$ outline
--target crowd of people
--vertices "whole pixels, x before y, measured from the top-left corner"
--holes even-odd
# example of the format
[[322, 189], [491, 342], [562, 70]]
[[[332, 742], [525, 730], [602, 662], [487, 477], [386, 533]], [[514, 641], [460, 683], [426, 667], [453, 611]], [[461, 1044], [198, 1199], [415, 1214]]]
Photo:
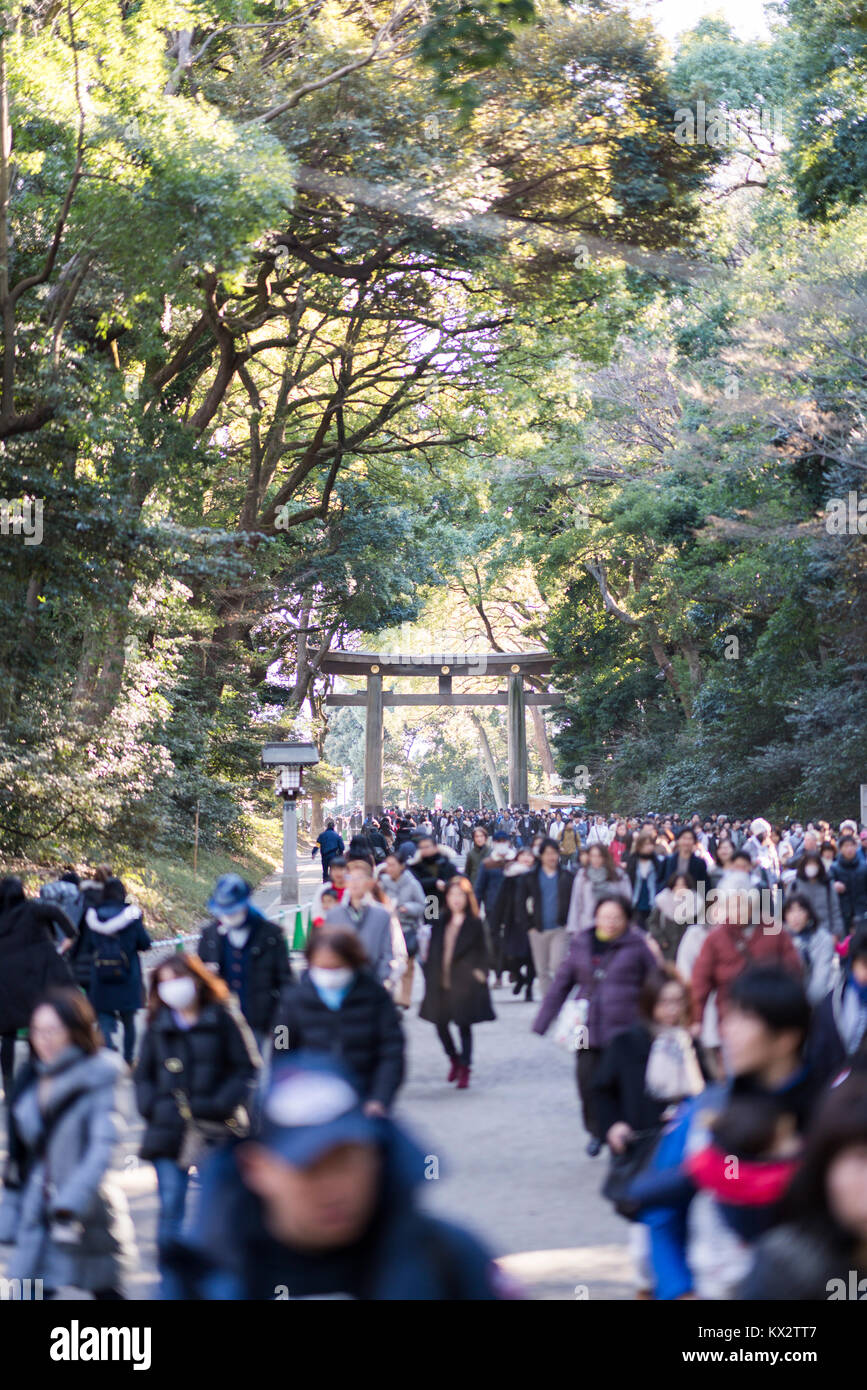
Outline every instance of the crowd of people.
[[443, 1084], [470, 1091], [475, 1026], [495, 1021], [498, 990], [536, 1004], [526, 1026], [572, 1052], [588, 1156], [606, 1155], [595, 1188], [624, 1221], [639, 1298], [825, 1298], [867, 1272], [867, 828], [716, 815], [618, 817], [561, 809], [458, 808], [334, 816], [315, 841], [322, 868], [304, 960], [292, 959], [283, 930], [254, 907], [251, 885], [232, 873], [217, 881], [195, 951], [163, 955], [148, 969], [151, 941], [140, 910], [107, 865], [83, 880], [70, 869], [29, 898], [18, 878], [0, 880], [0, 1031], [8, 1144], [0, 1218], [0, 1241], [12, 1245], [7, 1276], [42, 1280], [49, 1294], [69, 1286], [120, 1299], [136, 1240], [115, 1171], [120, 1088], [130, 1074], [143, 1132], [137, 1156], [154, 1167], [159, 1207], [157, 1246], [163, 1296], [210, 1298], [349, 1297], [496, 1298], [520, 1296], [473, 1235], [424, 1214], [417, 1199], [426, 1159], [392, 1113], [407, 1071], [405, 1016], [415, 1004], [445, 1053]]

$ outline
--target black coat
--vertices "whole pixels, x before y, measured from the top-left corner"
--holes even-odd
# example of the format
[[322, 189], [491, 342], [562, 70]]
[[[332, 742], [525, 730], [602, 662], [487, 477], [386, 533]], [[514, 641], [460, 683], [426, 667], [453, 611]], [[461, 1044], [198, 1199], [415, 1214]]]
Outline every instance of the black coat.
[[35, 1003], [48, 988], [74, 985], [73, 974], [65, 958], [58, 955], [53, 930], [56, 925], [68, 936], [75, 936], [75, 931], [65, 914], [53, 904], [32, 899], [21, 899], [0, 916], [0, 1034], [11, 1033], [27, 1026]]
[[[541, 866], [537, 866], [530, 871], [527, 883], [527, 891], [517, 895], [517, 913], [518, 921], [525, 931], [542, 929], [540, 889], [539, 884], [542, 871]], [[557, 869], [557, 925], [561, 927], [566, 925], [575, 877], [571, 870], [561, 865]]]
[[506, 967], [506, 962], [525, 962], [531, 957], [528, 935], [528, 914], [525, 901], [528, 893], [532, 892], [533, 869], [528, 869], [524, 872], [505, 874], [490, 917], [484, 920], [494, 958], [494, 968], [499, 971]]
[[[703, 884], [707, 885], [710, 871], [706, 862], [702, 857], [694, 853], [690, 858], [686, 871], [695, 882], [697, 887]], [[663, 869], [663, 882], [658, 886], [661, 888], [667, 886], [673, 874], [678, 873], [679, 859], [678, 853], [676, 850], [665, 859]]]
[[283, 992], [276, 1016], [274, 1034], [274, 1059], [277, 1063], [285, 1051], [309, 1050], [329, 1055], [354, 1075], [364, 1100], [379, 1100], [386, 1108], [390, 1105], [404, 1077], [404, 1037], [398, 1010], [383, 985], [369, 971], [358, 971], [339, 1010], [331, 1010], [323, 1002], [307, 974]]
[[436, 889], [437, 880], [446, 883], [458, 873], [455, 865], [449, 857], [439, 851], [435, 856], [424, 858], [418, 856], [408, 865], [421, 884], [426, 900], [437, 899], [438, 905], [438, 916], [441, 921], [445, 911], [445, 891]]
[[[184, 1126], [173, 1091], [183, 1091], [193, 1116], [202, 1120], [224, 1120], [232, 1116], [239, 1105], [247, 1103], [260, 1059], [248, 1029], [237, 1021], [229, 1008], [216, 1003], [205, 1005], [196, 1024], [187, 1030], [178, 1027], [171, 1010], [163, 1005], [146, 1030], [134, 1075], [137, 1106], [147, 1124], [140, 1152], [142, 1159], [177, 1158], [182, 1142]], [[232, 1135], [227, 1126], [227, 1140]]]
[[[650, 1027], [644, 1023], [638, 1023], [614, 1037], [604, 1049], [593, 1077], [593, 1084], [600, 1130], [605, 1135], [615, 1122], [626, 1122], [636, 1132], [655, 1128], [661, 1123], [663, 1114], [671, 1102], [658, 1100], [649, 1095], [645, 1088], [645, 1077], [653, 1036]], [[706, 1080], [709, 1078], [699, 1046], [694, 1044], [696, 1056]]]
[[466, 917], [459, 933], [451, 962], [451, 986], [446, 999], [442, 981], [443, 950], [446, 922], [443, 918], [433, 924], [427, 960], [424, 965], [426, 985], [424, 998], [418, 1016], [432, 1023], [451, 1021], [462, 1027], [495, 1019], [487, 984], [487, 975], [490, 968], [489, 953], [482, 922], [479, 918]]
[[[262, 1034], [270, 1030], [282, 990], [292, 979], [287, 942], [281, 928], [267, 920], [256, 909], [250, 909], [247, 920], [251, 923], [251, 937], [249, 945], [249, 973], [247, 989], [246, 1018], [254, 1032]], [[221, 966], [224, 939], [215, 920], [205, 927], [199, 941], [198, 954], [203, 962]]]

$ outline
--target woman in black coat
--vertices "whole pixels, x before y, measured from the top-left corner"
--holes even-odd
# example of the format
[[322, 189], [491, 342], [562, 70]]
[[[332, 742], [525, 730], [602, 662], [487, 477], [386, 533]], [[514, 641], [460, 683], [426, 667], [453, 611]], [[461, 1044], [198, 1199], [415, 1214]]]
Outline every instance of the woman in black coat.
[[532, 988], [535, 972], [527, 929], [532, 925], [532, 901], [528, 904], [527, 899], [532, 897], [532, 888], [536, 877], [533, 871], [537, 864], [536, 856], [528, 846], [518, 851], [515, 859], [505, 868], [501, 890], [498, 894], [490, 920], [485, 923], [491, 940], [499, 943], [503, 968], [508, 971], [513, 985], [513, 995], [517, 996], [524, 988], [526, 1001], [531, 1002], [533, 997]]
[[306, 949], [308, 968], [301, 980], [285, 989], [278, 1008], [274, 1034], [274, 1062], [288, 1052], [304, 1050], [326, 1054], [340, 1062], [355, 1078], [369, 1115], [385, 1115], [404, 1077], [404, 1037], [399, 1013], [389, 993], [370, 970], [368, 958], [358, 933], [348, 928], [322, 926], [313, 933]]
[[163, 961], [152, 974], [148, 1002], [148, 1023], [134, 1075], [137, 1106], [147, 1124], [139, 1155], [152, 1161], [156, 1169], [160, 1206], [157, 1237], [159, 1252], [181, 1233], [190, 1168], [203, 1162], [208, 1150], [246, 1131], [246, 1109], [261, 1060], [252, 1034], [241, 1014], [228, 1006], [229, 992], [224, 982], [212, 976], [196, 957], [175, 954]]
[[[702, 1090], [707, 1078], [698, 1046], [688, 1031], [690, 1009], [689, 988], [671, 965], [665, 966], [664, 973], [645, 982], [640, 999], [641, 1021], [616, 1035], [603, 1050], [593, 1081], [599, 1127], [613, 1153], [625, 1153], [637, 1134], [660, 1129], [665, 1118], [683, 1099]], [[652, 1047], [658, 1039], [662, 1053], [662, 1067], [649, 1069]]]
[[35, 1004], [50, 988], [74, 984], [72, 973], [63, 955], [58, 953], [54, 930], [57, 926], [70, 947], [78, 933], [63, 911], [54, 903], [26, 898], [20, 877], [8, 877], [0, 880], [0, 1059], [4, 1092], [8, 1098], [12, 1090], [16, 1032], [27, 1027]]
[[[486, 937], [471, 884], [465, 877], [455, 877], [446, 885], [445, 912], [433, 925], [425, 970], [426, 987], [419, 1017], [435, 1024], [440, 1039], [451, 1063], [448, 1081], [456, 1081], [459, 1089], [468, 1088], [472, 1053], [472, 1024], [495, 1019], [487, 984], [490, 961]], [[460, 1037], [460, 1053], [455, 1046], [450, 1027], [451, 1022], [457, 1025]]]

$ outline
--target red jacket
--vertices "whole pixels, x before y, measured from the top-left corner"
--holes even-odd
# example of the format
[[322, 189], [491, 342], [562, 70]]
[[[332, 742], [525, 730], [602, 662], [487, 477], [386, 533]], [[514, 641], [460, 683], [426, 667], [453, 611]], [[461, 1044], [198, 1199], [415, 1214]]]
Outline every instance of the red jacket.
[[779, 966], [801, 978], [803, 971], [798, 952], [785, 928], [767, 929], [760, 925], [751, 927], [723, 923], [711, 931], [702, 947], [692, 972], [693, 1020], [700, 1023], [709, 995], [716, 988], [718, 1010], [724, 1011], [731, 983], [750, 965]]

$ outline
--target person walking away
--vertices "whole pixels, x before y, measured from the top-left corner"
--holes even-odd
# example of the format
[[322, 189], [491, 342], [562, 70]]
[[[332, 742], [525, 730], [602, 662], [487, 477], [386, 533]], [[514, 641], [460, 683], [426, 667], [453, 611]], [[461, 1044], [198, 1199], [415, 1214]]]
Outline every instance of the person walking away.
[[345, 846], [342, 837], [336, 830], [333, 820], [328, 820], [325, 829], [318, 836], [312, 852], [313, 857], [319, 852], [321, 860], [322, 878], [323, 884], [329, 880], [329, 864], [335, 857], [344, 855]]
[[591, 1157], [599, 1154], [605, 1137], [597, 1114], [593, 1081], [603, 1049], [617, 1033], [633, 1025], [638, 1020], [641, 991], [646, 981], [657, 978], [659, 969], [642, 931], [631, 922], [631, 901], [618, 893], [609, 893], [597, 901], [592, 925], [574, 935], [567, 957], [560, 966], [533, 1025], [533, 1032], [543, 1036], [559, 1013], [569, 995], [575, 990], [580, 1007], [576, 1056], [576, 1076], [584, 1123], [589, 1135], [587, 1151]]
[[93, 939], [90, 933], [85, 929], [84, 916], [88, 908], [101, 901], [104, 882], [92, 883], [88, 892], [75, 870], [66, 870], [57, 881], [42, 885], [39, 899], [56, 903], [66, 914], [78, 933], [69, 950], [68, 961], [77, 985], [87, 992], [90, 986]]
[[238, 1002], [241, 1012], [252, 1030], [260, 1051], [263, 1052], [270, 1037], [275, 1012], [282, 990], [292, 977], [287, 941], [281, 928], [264, 917], [252, 904], [252, 886], [237, 874], [226, 874], [218, 879], [207, 908], [215, 917], [202, 931], [198, 945], [198, 957], [210, 970], [224, 981]]
[[407, 968], [398, 985], [394, 1001], [402, 1008], [408, 1008], [411, 1002], [415, 959], [419, 954], [425, 933], [425, 898], [419, 880], [409, 869], [399, 851], [391, 851], [386, 858], [378, 876], [378, 882], [390, 900], [396, 913], [405, 942], [407, 957]]
[[368, 968], [368, 959], [358, 934], [349, 930], [326, 927], [309, 940], [306, 952], [308, 967], [299, 981], [288, 986], [281, 999], [275, 1029], [274, 1066], [278, 1066], [289, 1053], [316, 1053], [339, 1060], [357, 1087], [367, 1115], [385, 1115], [390, 1109], [405, 1073], [405, 1044], [400, 1017], [392, 998]]
[[200, 1169], [218, 1145], [247, 1134], [253, 1085], [261, 1060], [253, 1035], [243, 1016], [229, 1008], [229, 988], [194, 956], [175, 954], [160, 963], [151, 976], [147, 1008], [147, 1023], [134, 1076], [137, 1108], [145, 1121], [145, 1132], [139, 1152], [141, 1158], [154, 1163], [159, 1199], [157, 1246], [160, 1259], [182, 1228], [192, 1167]]
[[123, 1035], [123, 1057], [128, 1066], [132, 1064], [135, 1050], [135, 1017], [145, 999], [139, 952], [150, 950], [151, 940], [145, 929], [141, 911], [135, 903], [128, 902], [125, 887], [120, 879], [112, 877], [105, 883], [101, 904], [86, 911], [85, 924], [93, 939], [89, 996], [94, 1007], [107, 1049], [114, 1050], [114, 1034], [119, 1020]]
[[808, 1000], [813, 1007], [819, 1004], [832, 990], [837, 976], [838, 960], [834, 938], [828, 928], [818, 921], [810, 898], [800, 893], [793, 893], [787, 897], [783, 907], [783, 926], [790, 935], [801, 959]]
[[37, 1000], [51, 987], [71, 985], [74, 979], [65, 954], [58, 954], [55, 936], [57, 930], [61, 931], [71, 946], [77, 933], [61, 908], [54, 903], [26, 898], [21, 878], [10, 876], [0, 880], [0, 1062], [5, 1099], [8, 1107], [14, 1079], [16, 1038], [18, 1031], [26, 1028]]
[[[446, 891], [446, 910], [442, 918], [433, 924], [429, 951], [425, 967], [425, 993], [418, 1017], [434, 1024], [443, 1047], [450, 1060], [448, 1082], [457, 1082], [457, 1089], [466, 1089], [469, 1085], [472, 1056], [472, 1025], [495, 1019], [487, 984], [487, 977], [490, 965], [487, 943], [472, 887], [466, 878], [460, 876], [450, 881]], [[453, 1039], [451, 1024], [458, 1026], [459, 1049]]]
[[44, 1297], [68, 1286], [92, 1293], [96, 1300], [121, 1300], [123, 1274], [135, 1264], [134, 1236], [124, 1194], [111, 1180], [110, 1169], [118, 1134], [117, 1087], [125, 1068], [118, 1054], [102, 1047], [94, 1009], [81, 991], [70, 987], [51, 990], [37, 1003], [30, 1021], [31, 1060], [17, 1080], [10, 1107], [10, 1147], [0, 1208], [0, 1242], [15, 1245], [5, 1272], [8, 1279], [42, 1280]]
[[478, 1301], [520, 1296], [474, 1237], [424, 1211], [418, 1197], [426, 1172], [426, 1157], [391, 1119], [365, 1115], [362, 1100], [338, 1064], [322, 1057], [297, 1057], [275, 1072], [263, 1100], [261, 1126], [255, 1138], [219, 1154], [206, 1171], [195, 1230], [172, 1251], [169, 1296], [179, 1299], [270, 1301], [276, 1299], [354, 1299], [368, 1301]]

